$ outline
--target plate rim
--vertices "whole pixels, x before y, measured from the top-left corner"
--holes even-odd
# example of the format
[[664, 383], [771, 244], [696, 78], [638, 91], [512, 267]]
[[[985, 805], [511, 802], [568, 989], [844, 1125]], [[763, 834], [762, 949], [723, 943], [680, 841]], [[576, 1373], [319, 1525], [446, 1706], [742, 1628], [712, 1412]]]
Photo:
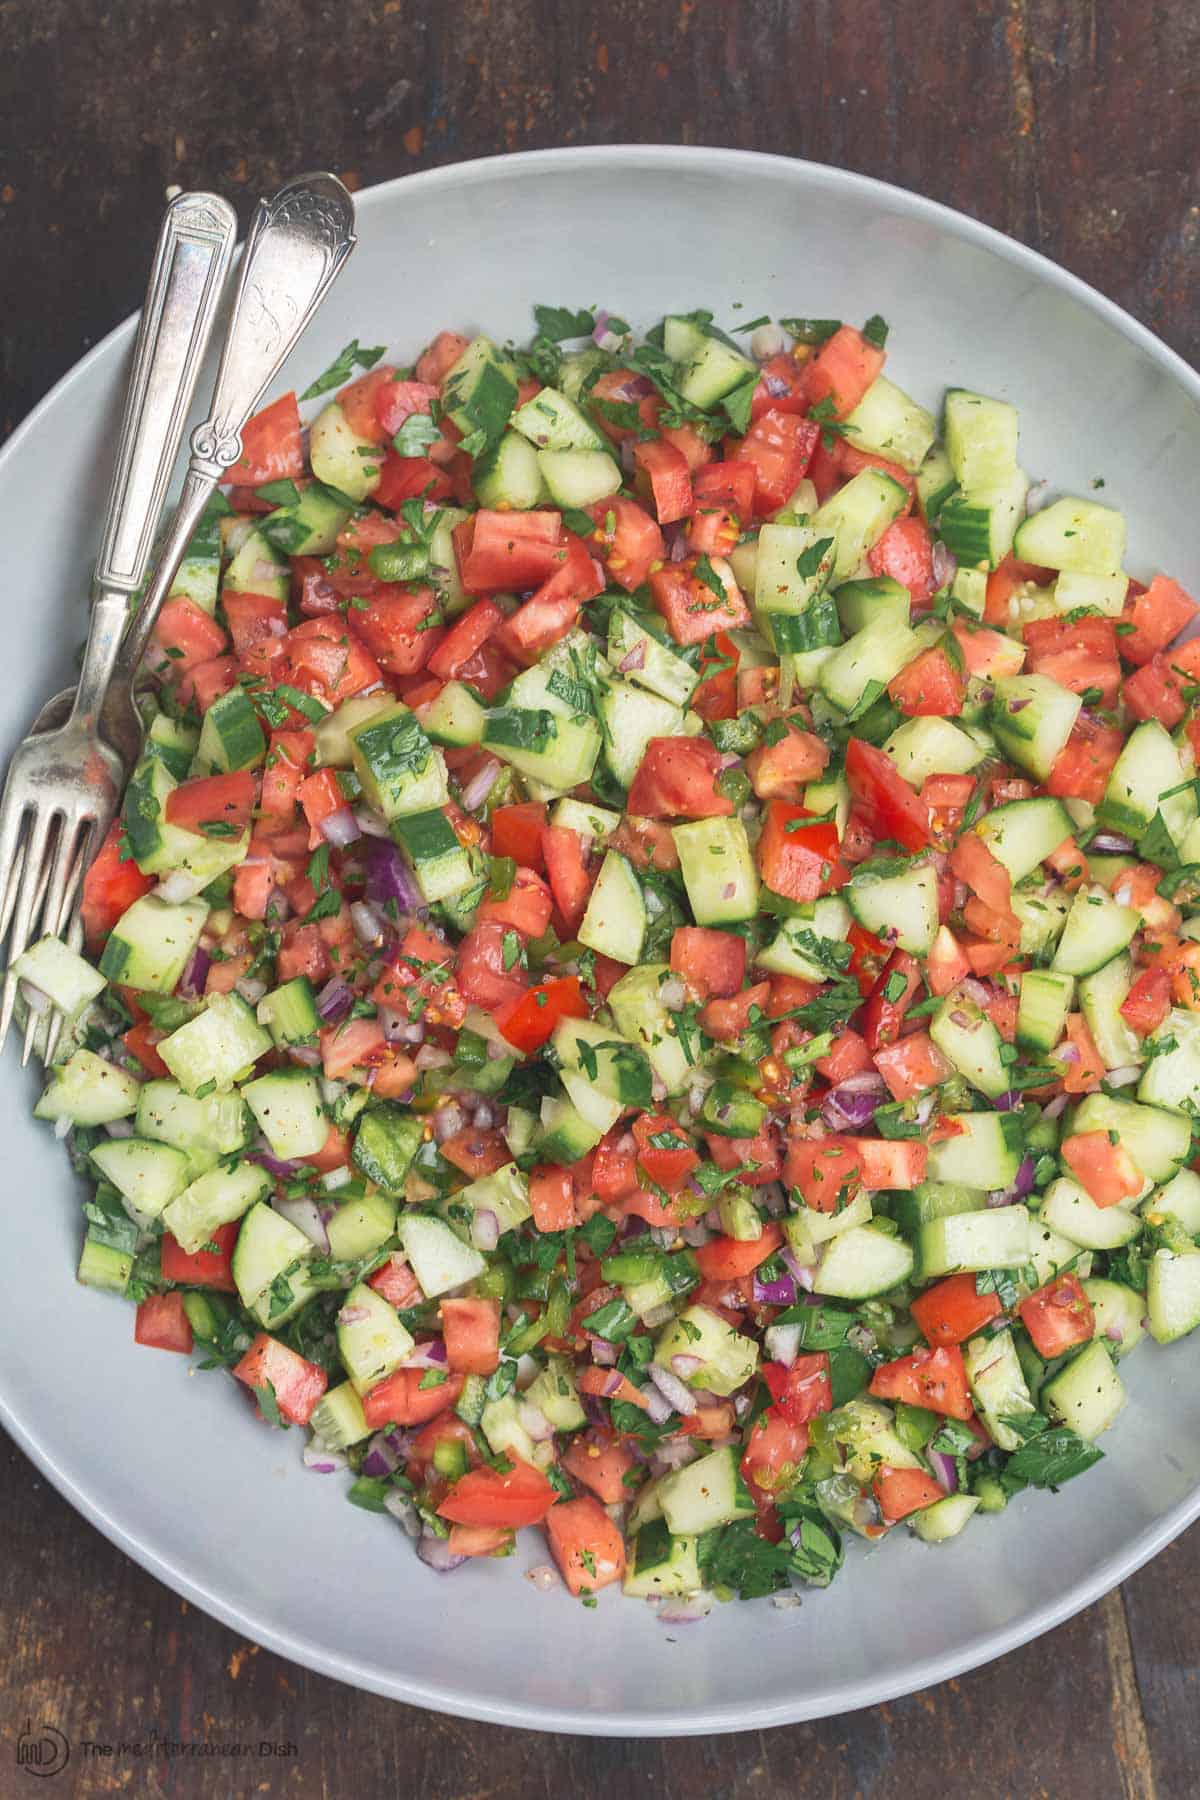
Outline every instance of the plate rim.
[[[978, 1668], [1064, 1623], [1125, 1581], [1200, 1516], [1200, 1486], [1059, 1597], [1005, 1625], [984, 1629], [972, 1648], [926, 1657], [888, 1678], [875, 1675], [843, 1683], [810, 1706], [802, 1699], [751, 1706], [711, 1704], [698, 1709], [633, 1714], [616, 1709], [594, 1712], [478, 1698], [446, 1685], [395, 1675], [287, 1631], [186, 1573], [152, 1537], [133, 1534], [59, 1464], [50, 1440], [13, 1408], [0, 1369], [0, 1423], [62, 1497], [140, 1567], [224, 1625], [303, 1667], [385, 1698], [494, 1725], [583, 1736], [668, 1737], [735, 1733], [832, 1717], [890, 1701]], [[852, 170], [777, 154], [723, 147], [633, 143], [566, 146], [473, 158], [391, 178], [358, 191], [354, 200], [368, 215], [405, 185], [427, 189], [504, 180], [508, 174], [604, 166], [672, 173], [700, 167], [800, 180], [814, 187], [874, 195], [895, 211], [923, 220], [1005, 259], [1087, 307], [1160, 366], [1200, 406], [1200, 376], [1185, 359], [1117, 303], [1040, 252], [978, 219], [911, 189]], [[132, 342], [137, 313], [120, 322], [66, 370], [0, 446], [0, 479], [48, 411], [102, 359]]]

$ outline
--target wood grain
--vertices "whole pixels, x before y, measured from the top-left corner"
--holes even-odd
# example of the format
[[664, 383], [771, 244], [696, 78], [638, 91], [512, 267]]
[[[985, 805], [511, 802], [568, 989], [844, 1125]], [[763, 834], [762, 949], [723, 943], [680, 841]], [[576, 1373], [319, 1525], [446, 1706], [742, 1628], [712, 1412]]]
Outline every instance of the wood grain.
[[[245, 0], [0, 0], [0, 435], [12, 428], [61, 373], [136, 304], [166, 185], [214, 186], [237, 200], [244, 218], [257, 194], [304, 167], [332, 166], [356, 185], [471, 156], [556, 144], [655, 141], [736, 145], [838, 163], [924, 192], [1011, 232], [1095, 283], [1192, 360], [1200, 359], [1200, 312], [1193, 275], [1200, 243], [1196, 123], [1200, 108], [1200, 10], [1189, 0], [921, 0], [610, 0], [601, 8], [563, 0]], [[988, 1668], [884, 1708], [767, 1734], [669, 1743], [568, 1739], [489, 1729], [359, 1695], [243, 1643], [146, 1576], [73, 1514], [12, 1447], [4, 1449], [0, 1513], [0, 1795], [28, 1789], [14, 1758], [26, 1719], [55, 1721], [75, 1746], [67, 1790], [81, 1796], [263, 1793], [303, 1796], [422, 1792], [429, 1800], [496, 1799], [538, 1792], [745, 1800], [801, 1792], [875, 1800], [1089, 1794], [1107, 1800], [1183, 1800], [1196, 1792], [1200, 1755], [1200, 1531], [1193, 1531], [1097, 1608]], [[83, 1741], [135, 1741], [155, 1728], [162, 1737], [294, 1744], [295, 1754], [237, 1764], [82, 1755]]]

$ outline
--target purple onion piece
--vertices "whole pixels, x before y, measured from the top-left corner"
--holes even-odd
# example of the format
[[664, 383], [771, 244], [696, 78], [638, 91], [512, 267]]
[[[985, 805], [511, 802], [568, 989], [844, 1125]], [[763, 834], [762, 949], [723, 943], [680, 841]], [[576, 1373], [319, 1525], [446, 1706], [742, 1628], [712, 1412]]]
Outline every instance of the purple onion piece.
[[390, 840], [372, 837], [367, 842], [365, 891], [367, 899], [379, 905], [394, 900], [402, 912], [411, 913], [423, 907], [424, 903], [409, 868], [399, 850]]
[[958, 1480], [955, 1459], [948, 1454], [937, 1450], [927, 1449], [925, 1453], [936, 1478], [947, 1494], [955, 1494], [958, 1489]]
[[452, 1572], [468, 1560], [465, 1556], [450, 1551], [447, 1541], [433, 1534], [423, 1532], [417, 1543], [417, 1555], [429, 1567], [439, 1573]]
[[325, 1023], [337, 1023], [352, 1009], [354, 995], [347, 982], [340, 976], [335, 975], [328, 980], [315, 996], [316, 1012]]
[[781, 1306], [789, 1306], [796, 1303], [796, 1286], [795, 1279], [790, 1273], [782, 1275], [773, 1280], [761, 1281], [756, 1270], [753, 1279], [753, 1299], [756, 1304], [765, 1304]]

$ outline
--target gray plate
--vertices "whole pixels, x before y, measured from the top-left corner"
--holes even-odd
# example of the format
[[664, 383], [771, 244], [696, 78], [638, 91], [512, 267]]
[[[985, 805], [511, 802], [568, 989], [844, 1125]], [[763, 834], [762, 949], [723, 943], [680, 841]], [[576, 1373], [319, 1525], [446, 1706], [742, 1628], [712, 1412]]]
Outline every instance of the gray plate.
[[[524, 1582], [520, 1567], [545, 1558], [535, 1532], [522, 1556], [437, 1577], [417, 1562], [398, 1529], [345, 1503], [345, 1477], [318, 1477], [302, 1469], [300, 1433], [269, 1433], [226, 1379], [133, 1347], [131, 1310], [74, 1284], [80, 1193], [49, 1130], [29, 1118], [35, 1087], [11, 1059], [6, 1150], [9, 1254], [0, 1259], [0, 1418], [61, 1492], [108, 1536], [173, 1588], [258, 1642], [340, 1679], [413, 1703], [510, 1725], [593, 1733], [662, 1735], [760, 1727], [846, 1711], [936, 1682], [1011, 1649], [1093, 1601], [1176, 1535], [1200, 1509], [1200, 1342], [1142, 1349], [1125, 1365], [1131, 1402], [1105, 1442], [1106, 1462], [1057, 1496], [1028, 1494], [946, 1547], [924, 1547], [901, 1530], [875, 1551], [851, 1544], [848, 1568], [828, 1593], [808, 1592], [799, 1610], [730, 1603], [699, 1624], [666, 1628], [646, 1608], [607, 1591], [594, 1612]], [[607, 304], [643, 328], [669, 309], [711, 306], [722, 323], [763, 313], [887, 317], [894, 378], [932, 407], [948, 382], [1007, 397], [1021, 408], [1022, 460], [1033, 476], [1082, 494], [1103, 477], [1103, 498], [1129, 511], [1131, 572], [1143, 577], [1163, 566], [1195, 593], [1200, 585], [1193, 488], [1200, 457], [1200, 381], [1184, 364], [1119, 309], [1046, 261], [980, 225], [910, 194], [840, 171], [765, 156], [672, 148], [598, 148], [503, 157], [414, 176], [360, 195], [360, 246], [290, 373], [300, 388], [354, 335], [408, 358], [441, 326], [527, 337], [530, 302]], [[90, 353], [26, 421], [0, 456], [0, 533], [6, 546], [8, 630], [0, 705], [0, 745], [13, 746], [37, 705], [70, 675], [133, 327], [130, 320]]]

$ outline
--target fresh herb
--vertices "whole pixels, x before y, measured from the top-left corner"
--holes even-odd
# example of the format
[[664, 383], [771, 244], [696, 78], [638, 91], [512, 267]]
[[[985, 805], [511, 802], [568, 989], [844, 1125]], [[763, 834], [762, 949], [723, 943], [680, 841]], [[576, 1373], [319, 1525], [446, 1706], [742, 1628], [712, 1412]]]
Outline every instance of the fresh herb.
[[366, 370], [374, 366], [384, 354], [385, 345], [366, 349], [360, 347], [357, 339], [353, 339], [343, 349], [338, 356], [308, 388], [301, 393], [300, 399], [306, 401], [349, 382], [356, 367]]
[[423, 458], [429, 447], [440, 440], [441, 432], [429, 414], [413, 413], [404, 421], [399, 430], [393, 437], [393, 447], [398, 455], [408, 458]]
[[796, 340], [807, 345], [818, 345], [824, 343], [841, 328], [842, 321], [837, 319], [814, 319], [799, 317], [782, 317], [778, 323]]
[[590, 336], [595, 327], [595, 316], [592, 311], [585, 309], [574, 311], [568, 308], [535, 304], [533, 309], [539, 335], [555, 343], [571, 339]]
[[834, 542], [833, 537], [825, 537], [818, 540], [801, 554], [797, 560], [796, 566], [797, 572], [802, 578], [806, 579], [817, 574], [828, 553], [832, 550]]
[[1025, 1441], [1010, 1457], [1004, 1471], [1006, 1477], [1039, 1488], [1057, 1488], [1103, 1459], [1104, 1452], [1082, 1438], [1068, 1426], [1052, 1424], [1040, 1414], [1003, 1418], [1003, 1423], [1020, 1432]]
[[883, 349], [886, 344], [889, 333], [889, 325], [879, 314], [871, 316], [862, 327], [862, 336], [876, 348]]

